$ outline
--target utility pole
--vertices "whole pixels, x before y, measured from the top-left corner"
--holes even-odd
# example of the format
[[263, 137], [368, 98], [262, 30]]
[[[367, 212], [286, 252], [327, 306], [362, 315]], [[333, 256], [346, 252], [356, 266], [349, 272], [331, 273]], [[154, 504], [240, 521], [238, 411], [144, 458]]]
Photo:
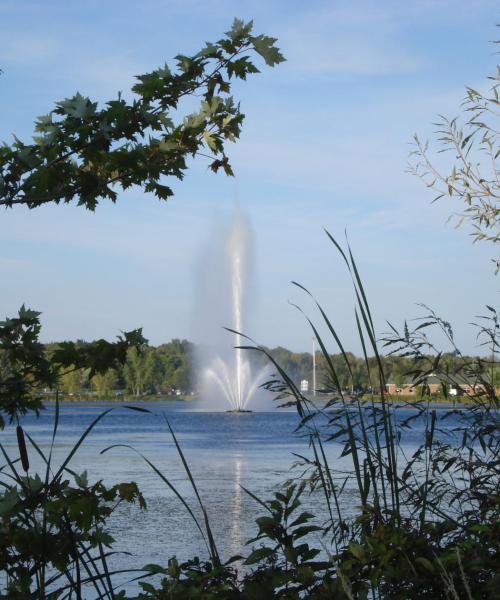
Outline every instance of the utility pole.
[[313, 368], [313, 396], [316, 396], [316, 364], [315, 351], [316, 353], [315, 346], [315, 337], [313, 337], [312, 340], [312, 348]]

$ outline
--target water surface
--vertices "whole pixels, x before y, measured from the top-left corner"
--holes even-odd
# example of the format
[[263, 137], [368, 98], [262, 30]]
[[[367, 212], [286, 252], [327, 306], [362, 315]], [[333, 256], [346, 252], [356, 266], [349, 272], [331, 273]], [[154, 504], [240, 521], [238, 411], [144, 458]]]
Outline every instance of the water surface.
[[[196, 501], [165, 420], [169, 421], [185, 454], [207, 511], [221, 555], [225, 558], [250, 552], [243, 542], [256, 534], [255, 518], [262, 514], [262, 509], [240, 486], [247, 488], [263, 500], [269, 498], [282, 482], [300, 471], [290, 470], [298, 455], [311, 455], [307, 438], [297, 433], [298, 417], [294, 411], [255, 412], [250, 414], [213, 413], [196, 410], [198, 403], [169, 401], [137, 404], [154, 414], [126, 410], [115, 403], [65, 403], [61, 405], [59, 427], [55, 444], [55, 464], [60, 463], [89, 424], [108, 407], [114, 409], [97, 424], [71, 461], [70, 467], [77, 472], [88, 471], [89, 481], [102, 480], [108, 484], [129, 481], [137, 482], [147, 500], [148, 510], [143, 512], [135, 506], [125, 505], [119, 508], [110, 523], [110, 529], [117, 541], [116, 548], [132, 552], [131, 556], [116, 557], [114, 566], [140, 567], [151, 562], [165, 565], [169, 557], [175, 555], [181, 560], [196, 556], [207, 557], [206, 547], [185, 509], [168, 488], [136, 452], [129, 448], [116, 447], [101, 455], [103, 448], [118, 444], [130, 445], [151, 460], [185, 497], [196, 512]], [[30, 415], [23, 419], [23, 426], [42, 448], [49, 448], [52, 436], [55, 407], [51, 403], [38, 419]], [[416, 420], [412, 430], [405, 433], [401, 449], [409, 454], [423, 440], [424, 422]], [[18, 456], [14, 427], [8, 427], [0, 434], [2, 443], [11, 456]], [[341, 445], [332, 442], [327, 445], [328, 456], [337, 468], [348, 468], [349, 458], [339, 459]], [[325, 509], [322, 495], [317, 493], [306, 498], [307, 508], [321, 515]], [[356, 495], [349, 485], [343, 499], [346, 509], [352, 511], [356, 509]], [[31, 448], [30, 455], [33, 472], [42, 467]], [[411, 412], [407, 409], [397, 409], [397, 420], [407, 417]]]

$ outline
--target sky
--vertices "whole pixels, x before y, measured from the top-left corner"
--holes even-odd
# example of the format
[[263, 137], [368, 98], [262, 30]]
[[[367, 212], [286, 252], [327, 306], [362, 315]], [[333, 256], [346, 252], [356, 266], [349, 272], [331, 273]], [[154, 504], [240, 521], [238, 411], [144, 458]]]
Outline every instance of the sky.
[[239, 210], [252, 227], [254, 273], [247, 279], [252, 308], [244, 331], [260, 344], [309, 351], [312, 334], [303, 316], [291, 304], [298, 303], [313, 320], [319, 320], [312, 301], [290, 282], [303, 283], [326, 309], [348, 349], [360, 351], [353, 314], [354, 298], [346, 269], [323, 229], [342, 240], [346, 229], [381, 337], [388, 329], [387, 320], [397, 326], [426, 313], [417, 305], [424, 302], [453, 325], [458, 345], [466, 352], [480, 352], [471, 322], [490, 305], [497, 306], [499, 282], [490, 260], [495, 252], [486, 244], [472, 244], [466, 226], [456, 230], [446, 219], [462, 207], [449, 200], [432, 203], [434, 194], [406, 171], [413, 133], [432, 138], [436, 115], [458, 116], [466, 85], [484, 90], [498, 60], [491, 40], [497, 39], [498, 3], [489, 0], [347, 1], [246, 0], [40, 1], [0, 1], [0, 140], [10, 143], [13, 134], [29, 142], [36, 116], [48, 113], [54, 102], [79, 92], [101, 103], [128, 91], [137, 76], [170, 61], [177, 53], [195, 54], [206, 41], [218, 40], [235, 17], [254, 20], [254, 32], [275, 36], [287, 62], [235, 86], [234, 92], [246, 116], [240, 141], [228, 148], [236, 178], [211, 174], [204, 159], [194, 162], [184, 181], [170, 181], [176, 195], [165, 204], [138, 189], [122, 194], [116, 205], [103, 202], [93, 214], [75, 206], [47, 206], [30, 211], [23, 207], [0, 212], [0, 317], [14, 315], [22, 303], [42, 312], [43, 340], [112, 338], [124, 330], [140, 327], [153, 345], [175, 338], [198, 339], [196, 311], [200, 305], [197, 278], [206, 248]]

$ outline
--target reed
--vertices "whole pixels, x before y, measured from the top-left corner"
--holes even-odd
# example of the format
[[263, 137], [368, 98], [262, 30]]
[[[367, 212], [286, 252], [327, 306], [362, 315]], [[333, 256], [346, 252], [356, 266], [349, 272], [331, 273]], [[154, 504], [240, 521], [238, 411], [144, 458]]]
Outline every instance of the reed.
[[[71, 460], [94, 428], [113, 408], [103, 412], [88, 426], [60, 464], [54, 464], [53, 451], [59, 424], [59, 401], [57, 398], [50, 448], [45, 452], [29, 434], [25, 434], [21, 426], [17, 426], [17, 433], [20, 459], [12, 459], [0, 442], [0, 450], [6, 462], [0, 467], [2, 492], [0, 514], [3, 529], [0, 538], [0, 557], [5, 597], [39, 600], [54, 599], [86, 598], [91, 587], [96, 598], [116, 598], [113, 576], [128, 574], [143, 577], [148, 575], [142, 570], [109, 570], [107, 560], [115, 553], [110, 549], [114, 541], [106, 530], [107, 520], [122, 502], [137, 502], [143, 509], [147, 506], [135, 483], [122, 483], [108, 488], [101, 482], [89, 484], [86, 473], [78, 474], [70, 468]], [[29, 474], [29, 447], [40, 457], [45, 468], [43, 473]], [[146, 410], [126, 406], [127, 410]], [[17, 469], [20, 462], [24, 475]]]
[[[266, 385], [288, 406], [294, 405], [301, 420], [298, 429], [308, 433], [313, 458], [300, 457], [299, 465], [307, 469], [307, 480], [311, 488], [323, 490], [328, 518], [322, 528], [330, 557], [330, 566], [318, 574], [318, 581], [342, 582], [342, 597], [355, 593], [356, 597], [463, 597], [495, 597], [500, 563], [500, 544], [495, 538], [499, 531], [500, 433], [499, 405], [492, 379], [492, 364], [497, 364], [498, 342], [498, 316], [493, 308], [488, 307], [489, 315], [481, 318], [479, 332], [489, 346], [492, 361], [464, 358], [462, 363], [456, 361], [452, 374], [427, 334], [435, 326], [446, 334], [456, 356], [461, 356], [454, 343], [451, 326], [431, 311], [411, 333], [405, 323], [403, 336], [395, 328], [380, 342], [393, 351], [411, 356], [413, 360], [411, 375], [416, 385], [424, 384], [430, 373], [440, 378], [445, 391], [450, 384], [457, 385], [466, 376], [480, 386], [482, 394], [469, 394], [465, 406], [438, 415], [425, 391], [416, 401], [395, 403], [385, 392], [387, 378], [366, 292], [349, 244], [344, 248], [326, 231], [351, 275], [355, 302], [355, 322], [365, 361], [366, 374], [370, 381], [371, 394], [363, 399], [344, 392], [331, 357], [330, 344], [340, 352], [350, 374], [352, 369], [338, 333], [325, 311], [304, 286], [293, 283], [314, 300], [323, 327], [330, 339], [320, 334], [319, 326], [298, 307], [308, 322], [320, 348], [326, 371], [323, 393], [330, 393], [330, 400], [321, 408], [304, 396], [267, 351], [254, 343], [242, 348], [264, 353], [276, 369], [277, 377]], [[423, 442], [410, 456], [406, 456], [401, 440], [416, 419], [424, 423]], [[333, 442], [342, 444], [341, 457], [351, 457], [351, 469], [347, 474], [328, 459], [328, 446]], [[348, 515], [343, 497], [348, 481], [354, 481], [359, 512], [353, 517]], [[397, 404], [413, 409], [410, 417], [404, 420], [397, 417]], [[458, 418], [459, 426], [450, 432], [445, 424], [451, 415]], [[375, 357], [377, 366], [375, 375], [369, 365], [369, 354]]]

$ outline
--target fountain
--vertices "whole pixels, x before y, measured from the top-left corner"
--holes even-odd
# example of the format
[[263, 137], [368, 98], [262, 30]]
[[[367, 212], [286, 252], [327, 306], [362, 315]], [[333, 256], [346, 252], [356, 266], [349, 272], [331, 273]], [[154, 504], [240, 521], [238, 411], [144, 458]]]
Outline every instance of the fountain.
[[[222, 395], [229, 406], [228, 412], [241, 413], [249, 413], [248, 405], [252, 397], [264, 379], [265, 369], [256, 374], [252, 373], [252, 369], [244, 350], [238, 347], [242, 343], [238, 333], [242, 333], [245, 325], [244, 316], [248, 291], [249, 262], [251, 245], [251, 238], [248, 223], [241, 215], [237, 215], [229, 229], [216, 237], [224, 242], [219, 248], [211, 269], [217, 272], [219, 280], [208, 279], [211, 286], [219, 289], [215, 294], [212, 290], [213, 302], [221, 314], [215, 317], [222, 319], [222, 323], [232, 330], [233, 342], [230, 346], [227, 342], [227, 333], [216, 348], [211, 345], [211, 349], [203, 358], [203, 372], [202, 383], [204, 395], [210, 396], [210, 388], [217, 390], [218, 396]], [[214, 314], [207, 316], [210, 320], [214, 319]]]
[[249, 401], [257, 389], [261, 381], [259, 377], [252, 381], [249, 363], [237, 355], [242, 351], [237, 348], [234, 369], [233, 373], [226, 361], [222, 360], [219, 356], [215, 359], [211, 368], [206, 369], [205, 376], [208, 380], [215, 382], [229, 404], [231, 408], [226, 412], [245, 413], [252, 412], [246, 408]]

